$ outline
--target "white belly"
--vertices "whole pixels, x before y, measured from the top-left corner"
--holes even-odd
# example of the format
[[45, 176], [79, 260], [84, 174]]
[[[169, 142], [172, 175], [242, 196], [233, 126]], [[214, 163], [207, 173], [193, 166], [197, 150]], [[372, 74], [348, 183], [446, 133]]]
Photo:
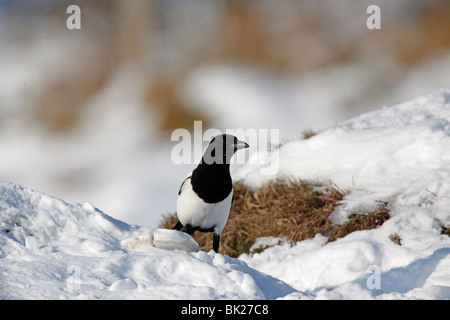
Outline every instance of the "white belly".
[[181, 192], [177, 199], [177, 212], [178, 218], [183, 225], [189, 224], [194, 227], [206, 228], [215, 228], [215, 233], [220, 235], [227, 221], [233, 196], [233, 191], [231, 191], [228, 197], [224, 200], [216, 204], [206, 203], [200, 198], [197, 195], [193, 190], [190, 182], [190, 178], [188, 178], [181, 188]]

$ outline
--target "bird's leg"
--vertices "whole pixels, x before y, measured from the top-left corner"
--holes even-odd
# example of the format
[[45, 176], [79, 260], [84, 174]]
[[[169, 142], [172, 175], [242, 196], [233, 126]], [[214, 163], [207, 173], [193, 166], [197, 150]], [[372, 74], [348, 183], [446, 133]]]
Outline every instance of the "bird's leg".
[[219, 249], [220, 241], [220, 235], [215, 235], [217, 234], [213, 233], [213, 250], [217, 253]]

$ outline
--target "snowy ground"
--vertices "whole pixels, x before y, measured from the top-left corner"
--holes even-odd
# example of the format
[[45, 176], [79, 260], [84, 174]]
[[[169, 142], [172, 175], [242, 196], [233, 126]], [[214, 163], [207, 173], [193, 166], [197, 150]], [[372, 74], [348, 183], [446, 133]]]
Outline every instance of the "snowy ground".
[[[272, 153], [270, 161], [278, 170], [275, 175], [261, 175], [261, 165], [244, 165], [234, 176], [255, 187], [270, 179], [288, 176], [317, 181], [331, 181], [350, 192], [333, 216], [336, 221], [343, 221], [351, 213], [363, 213], [382, 201], [389, 201], [392, 218], [377, 229], [356, 232], [326, 245], [326, 238], [320, 235], [292, 246], [279, 244], [259, 254], [247, 255], [234, 259], [211, 252], [191, 252], [163, 250], [152, 245], [153, 230], [120, 222], [101, 212], [88, 203], [69, 203], [8, 182], [0, 182], [0, 298], [89, 299], [174, 299], [178, 298], [201, 299], [373, 299], [450, 299], [450, 236], [442, 234], [442, 227], [450, 226], [450, 98], [450, 90], [442, 90], [394, 106], [380, 109], [340, 123], [307, 140], [291, 141]], [[391, 240], [394, 235], [401, 239], [400, 245]]]
[[3, 182], [0, 185], [0, 272], [1, 278], [0, 299], [184, 299], [270, 299], [282, 297], [294, 291], [290, 286], [272, 277], [252, 269], [244, 262], [214, 253], [198, 252], [170, 251], [152, 247], [152, 230], [142, 227], [132, 226], [114, 219], [96, 209], [90, 203], [68, 204], [63, 201], [11, 183]]
[[[448, 227], [450, 223], [450, 113], [450, 90], [442, 90], [395, 106], [371, 112], [341, 123], [308, 140], [288, 142], [273, 154], [271, 163], [279, 167], [276, 177], [295, 177], [318, 181], [331, 181], [341, 188], [351, 192], [343, 201], [343, 206], [333, 213], [333, 219], [342, 222], [351, 213], [363, 213], [372, 209], [381, 201], [389, 201], [392, 218], [376, 230], [356, 232], [333, 243], [324, 245], [326, 239], [320, 236], [300, 243], [293, 247], [277, 246], [251, 257], [240, 257], [251, 266], [283, 280], [304, 293], [311, 293], [314, 298], [450, 298], [450, 236], [440, 234], [443, 226]], [[243, 167], [237, 176], [250, 185], [257, 186], [274, 177], [260, 174], [260, 168]], [[381, 285], [371, 291], [366, 285], [377, 272]], [[401, 246], [390, 239], [397, 234], [401, 238]]]

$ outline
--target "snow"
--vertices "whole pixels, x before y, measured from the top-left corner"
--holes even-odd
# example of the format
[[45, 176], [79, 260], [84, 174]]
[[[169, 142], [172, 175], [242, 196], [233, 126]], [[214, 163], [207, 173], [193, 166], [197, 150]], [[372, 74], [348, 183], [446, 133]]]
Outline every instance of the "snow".
[[273, 154], [267, 165], [278, 169], [274, 176], [261, 172], [264, 166], [243, 167], [234, 177], [254, 187], [260, 186], [269, 180], [279, 177], [296, 177], [316, 181], [331, 181], [342, 189], [352, 191], [344, 201], [349, 212], [368, 210], [380, 201], [390, 201], [401, 206], [417, 205], [449, 193], [450, 184], [448, 179], [450, 171], [446, 165], [450, 159], [450, 90], [442, 90], [390, 107], [386, 107], [340, 123], [307, 140], [296, 140], [285, 144]]
[[[336, 222], [344, 222], [350, 213], [364, 213], [376, 207], [380, 201], [389, 201], [392, 218], [375, 230], [355, 232], [342, 239], [326, 244], [326, 238], [321, 236], [298, 243], [292, 247], [286, 244], [268, 249], [260, 254], [244, 255], [240, 258], [251, 266], [286, 282], [301, 292], [314, 292], [313, 298], [380, 298], [384, 299], [411, 298], [450, 299], [449, 272], [442, 273], [443, 268], [450, 262], [450, 237], [441, 233], [441, 229], [450, 225], [449, 203], [450, 197], [449, 169], [450, 151], [450, 89], [428, 94], [397, 105], [361, 115], [330, 128], [307, 140], [293, 141], [281, 146], [270, 162], [277, 162], [278, 172], [273, 175], [261, 174], [262, 166], [243, 167], [235, 176], [244, 182], [256, 187], [271, 179], [283, 177], [293, 177], [324, 182], [330, 181], [350, 193], [342, 200], [342, 206], [332, 214]], [[366, 283], [373, 268], [377, 269], [381, 282], [380, 289], [368, 290]], [[397, 234], [401, 240], [400, 246], [390, 239]]]
[[[210, 252], [188, 252], [177, 250], [166, 250], [154, 247], [149, 239], [152, 235], [162, 241], [175, 240], [171, 230], [150, 230], [144, 227], [132, 226], [114, 219], [87, 203], [69, 204], [56, 198], [7, 182], [0, 182], [0, 272], [1, 278], [0, 299], [218, 299], [272, 299], [284, 296], [295, 291], [290, 286], [272, 277], [250, 268], [245, 262]], [[186, 237], [175, 231], [178, 237], [186, 242]], [[137, 247], [135, 238], [140, 240]]]
[[[349, 192], [333, 215], [334, 220], [341, 223], [352, 213], [363, 214], [383, 201], [388, 201], [392, 217], [376, 229], [354, 232], [329, 244], [325, 236], [319, 235], [292, 245], [283, 240], [269, 237], [257, 240], [253, 249], [268, 245], [274, 245], [260, 253], [245, 254], [236, 259], [212, 252], [197, 251], [195, 240], [178, 232], [131, 225], [113, 218], [89, 203], [69, 203], [10, 182], [0, 182], [0, 299], [293, 299], [450, 299], [450, 237], [442, 233], [442, 227], [450, 227], [450, 166], [450, 89], [443, 89], [390, 107], [386, 107], [339, 123], [306, 140], [294, 140], [283, 144], [266, 157], [268, 162], [243, 165], [233, 177], [255, 188], [274, 178], [292, 177], [334, 184]], [[269, 164], [277, 169], [275, 173], [264, 170]], [[400, 237], [400, 244], [391, 240], [395, 236]]]
[[161, 229], [157, 229], [154, 233], [153, 241], [153, 245], [158, 248], [167, 249], [173, 250], [174, 249], [182, 250], [190, 252], [195, 252], [199, 251], [199, 246], [197, 242], [189, 235], [183, 232], [172, 230]]

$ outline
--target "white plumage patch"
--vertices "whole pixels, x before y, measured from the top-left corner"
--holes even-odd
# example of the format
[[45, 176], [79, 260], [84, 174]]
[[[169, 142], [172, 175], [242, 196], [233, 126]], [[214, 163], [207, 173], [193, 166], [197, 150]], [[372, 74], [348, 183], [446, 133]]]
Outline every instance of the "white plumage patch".
[[177, 212], [178, 218], [183, 225], [188, 224], [192, 226], [206, 229], [210, 228], [214, 228], [214, 233], [220, 235], [226, 225], [233, 197], [233, 189], [226, 199], [218, 203], [205, 203], [194, 191], [191, 182], [191, 177], [189, 176], [183, 183], [180, 189], [180, 192], [177, 199]]

